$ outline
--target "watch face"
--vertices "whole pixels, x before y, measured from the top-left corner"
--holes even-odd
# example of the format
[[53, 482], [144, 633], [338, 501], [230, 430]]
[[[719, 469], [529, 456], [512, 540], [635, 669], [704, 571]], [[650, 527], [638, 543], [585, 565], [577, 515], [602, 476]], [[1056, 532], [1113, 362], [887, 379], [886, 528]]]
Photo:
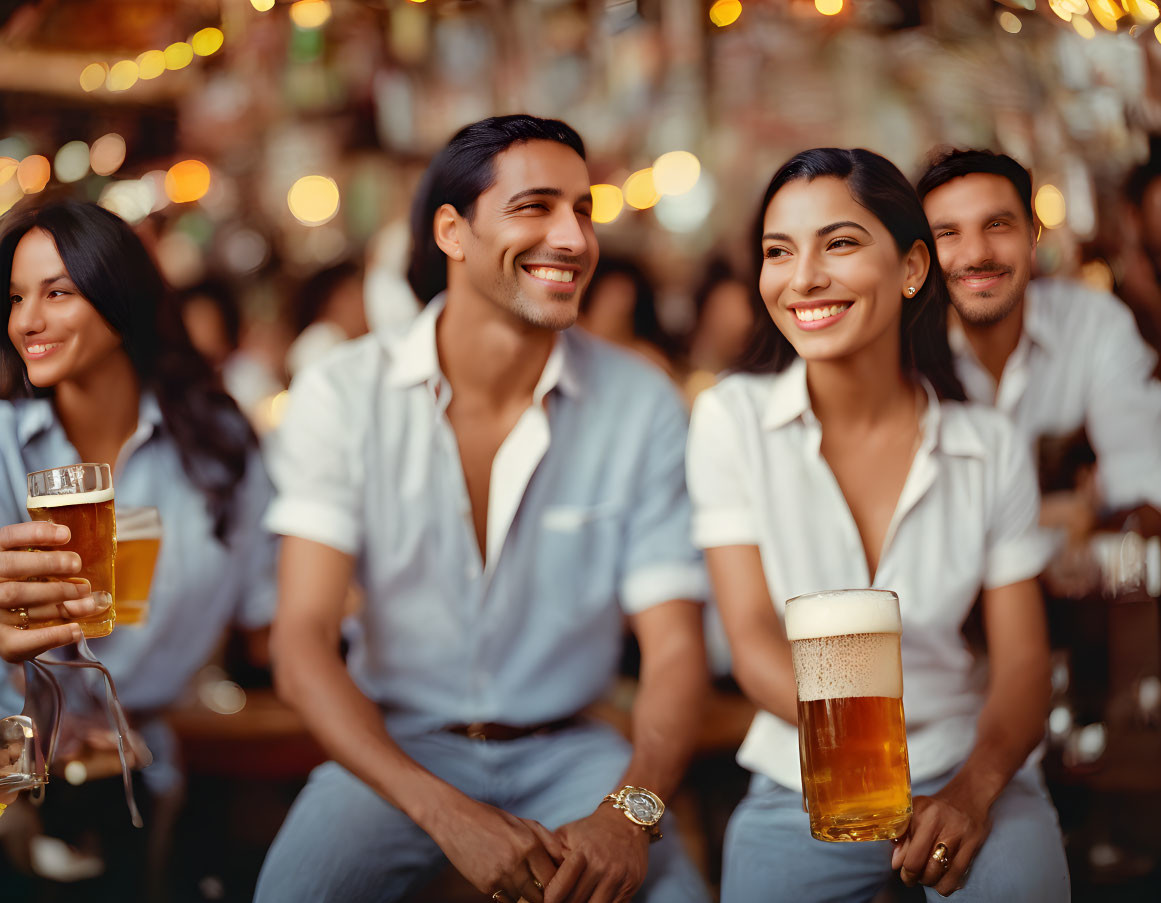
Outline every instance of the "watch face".
[[638, 822], [648, 825], [654, 824], [659, 820], [661, 813], [661, 808], [655, 798], [648, 794], [640, 791], [631, 791], [624, 796], [623, 805], [627, 812], [633, 816]]

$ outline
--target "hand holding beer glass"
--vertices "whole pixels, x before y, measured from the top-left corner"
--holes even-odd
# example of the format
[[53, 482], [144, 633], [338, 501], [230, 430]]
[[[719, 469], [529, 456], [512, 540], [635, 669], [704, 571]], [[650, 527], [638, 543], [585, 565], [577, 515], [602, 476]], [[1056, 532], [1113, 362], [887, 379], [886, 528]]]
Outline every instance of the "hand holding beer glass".
[[825, 841], [860, 841], [893, 839], [905, 834], [913, 811], [902, 700], [901, 627], [897, 595], [883, 590], [841, 590], [797, 596], [786, 602], [785, 627], [790, 642], [798, 694], [798, 722], [804, 801], [809, 814], [812, 837]]
[[[114, 558], [116, 550], [116, 529], [111, 471], [107, 464], [87, 464], [83, 463], [52, 468], [29, 474], [27, 507], [32, 521], [48, 521], [68, 527], [71, 539], [60, 548], [77, 553], [81, 560], [80, 578], [87, 580], [93, 594], [105, 593], [109, 601], [108, 607], [94, 615], [78, 619], [84, 637], [101, 637], [111, 634], [116, 619], [114, 600]], [[46, 623], [69, 623], [63, 619]]]

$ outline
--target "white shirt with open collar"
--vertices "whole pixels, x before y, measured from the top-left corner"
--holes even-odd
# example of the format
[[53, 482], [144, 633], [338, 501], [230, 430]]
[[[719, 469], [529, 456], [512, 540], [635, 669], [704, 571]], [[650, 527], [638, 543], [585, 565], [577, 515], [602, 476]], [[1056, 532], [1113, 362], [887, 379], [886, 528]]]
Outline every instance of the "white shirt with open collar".
[[994, 406], [1009, 416], [1034, 453], [1039, 437], [1067, 434], [1083, 426], [1096, 453], [1103, 500], [1113, 509], [1148, 503], [1161, 508], [1161, 383], [1152, 377], [1157, 356], [1142, 339], [1129, 309], [1117, 298], [1068, 280], [1044, 279], [1031, 282], [1026, 293], [1022, 334], [1002, 373], [999, 385], [975, 356], [962, 329], [953, 327], [948, 333], [959, 377], [970, 400]]
[[[928, 384], [922, 438], [886, 535], [876, 575], [869, 574], [860, 536], [841, 490], [820, 450], [821, 427], [811, 408], [804, 361], [797, 360], [780, 375], [733, 374], [699, 396], [693, 411], [688, 452], [688, 481], [694, 508], [694, 542], [702, 548], [753, 544], [759, 549], [770, 594], [780, 618], [787, 598], [812, 591], [872, 587], [893, 590], [900, 598], [905, 711], [912, 779], [918, 781], [939, 775], [963, 760], [971, 745], [984, 696], [986, 674], [966, 646], [960, 630], [982, 587], [1001, 587], [1038, 575], [1047, 560], [1049, 545], [1037, 527], [1039, 496], [1028, 452], [1003, 416], [979, 406], [940, 401]], [[763, 710], [757, 715], [740, 750], [737, 761], [791, 789], [801, 787], [796, 727]]]
[[672, 599], [705, 597], [704, 570], [689, 537], [689, 505], [684, 482], [686, 415], [678, 396], [663, 374], [632, 356], [574, 330], [559, 335], [534, 392], [533, 402], [503, 442], [492, 465], [485, 556], [478, 551], [456, 438], [445, 414], [453, 392], [439, 366], [434, 330], [444, 302], [438, 297], [406, 328], [374, 334], [344, 345], [294, 380], [286, 417], [269, 450], [278, 496], [267, 515], [269, 529], [321, 543], [356, 556], [368, 603], [359, 615], [348, 664], [359, 687], [384, 708], [392, 729], [425, 730], [478, 721], [531, 724], [571, 715], [600, 696], [615, 673], [626, 615]]

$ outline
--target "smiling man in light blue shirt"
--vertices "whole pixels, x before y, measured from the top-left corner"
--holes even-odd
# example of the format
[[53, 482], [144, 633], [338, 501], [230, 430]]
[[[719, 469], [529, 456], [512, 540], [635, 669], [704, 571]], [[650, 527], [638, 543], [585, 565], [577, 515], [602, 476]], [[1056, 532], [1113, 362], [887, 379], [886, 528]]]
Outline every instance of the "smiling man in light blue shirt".
[[[691, 545], [683, 468], [686, 417], [677, 395], [661, 372], [596, 340], [569, 331], [598, 255], [583, 143], [564, 123], [512, 115], [479, 122], [461, 131], [431, 164], [413, 207], [411, 285], [428, 306], [410, 328], [351, 342], [297, 379], [272, 458], [278, 493], [267, 523], [284, 536], [274, 643], [277, 684], [333, 758], [313, 774], [270, 852], [258, 884], [258, 901], [404, 900], [448, 860], [480, 891], [498, 901], [702, 901], [708, 897], [666, 820], [655, 824], [657, 804], [674, 791], [690, 752], [706, 681], [699, 603], [705, 588], [700, 559]], [[639, 639], [642, 663], [631, 747], [609, 728], [576, 717], [615, 676], [625, 620]], [[348, 663], [338, 656], [344, 595], [353, 576], [367, 589]], [[628, 786], [647, 790], [605, 800]]]

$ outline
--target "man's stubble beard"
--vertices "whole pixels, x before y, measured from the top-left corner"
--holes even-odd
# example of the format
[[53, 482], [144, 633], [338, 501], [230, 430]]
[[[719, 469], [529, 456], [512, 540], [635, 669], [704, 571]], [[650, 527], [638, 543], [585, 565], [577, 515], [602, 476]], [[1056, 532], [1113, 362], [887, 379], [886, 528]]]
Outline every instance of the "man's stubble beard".
[[[971, 327], [983, 328], [996, 325], [1004, 320], [1017, 309], [1027, 287], [1027, 281], [1022, 286], [1014, 287], [997, 301], [996, 293], [973, 293], [972, 303], [966, 304], [958, 300], [956, 292], [949, 289], [952, 305], [961, 321]], [[979, 300], [990, 300], [996, 302], [986, 305], [978, 304]]]

